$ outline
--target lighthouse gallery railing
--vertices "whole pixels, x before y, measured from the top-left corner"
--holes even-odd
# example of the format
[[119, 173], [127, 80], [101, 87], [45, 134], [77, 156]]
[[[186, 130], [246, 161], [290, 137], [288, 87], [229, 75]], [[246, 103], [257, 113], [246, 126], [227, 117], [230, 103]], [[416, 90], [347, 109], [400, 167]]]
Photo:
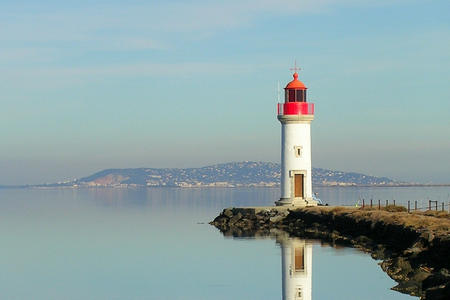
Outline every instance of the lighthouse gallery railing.
[[304, 102], [290, 102], [286, 103], [278, 103], [277, 107], [278, 115], [313, 115], [314, 113], [314, 103]]

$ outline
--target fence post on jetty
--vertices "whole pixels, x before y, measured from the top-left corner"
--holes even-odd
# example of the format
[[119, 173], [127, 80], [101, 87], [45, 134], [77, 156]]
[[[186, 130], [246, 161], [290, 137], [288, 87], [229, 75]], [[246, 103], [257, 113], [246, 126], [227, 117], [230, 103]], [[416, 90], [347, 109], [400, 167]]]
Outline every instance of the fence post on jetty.
[[370, 202], [370, 208], [374, 207], [373, 206], [373, 200], [371, 197]]
[[430, 199], [428, 205], [429, 203], [428, 208], [430, 211], [431, 209], [431, 201]]
[[415, 200], [415, 211], [417, 211], [417, 200]]
[[444, 211], [444, 202], [442, 202], [442, 211]]
[[393, 199], [393, 204], [395, 207], [396, 204], [395, 199]]
[[435, 204], [435, 210], [438, 211], [438, 202], [436, 199]]
[[408, 199], [408, 213], [410, 213], [410, 201]]
[[362, 202], [362, 207], [364, 210], [365, 206], [365, 200], [363, 197]]
[[378, 208], [380, 211], [381, 207], [380, 198], [378, 201]]
[[386, 200], [386, 208], [388, 205], [388, 200]]

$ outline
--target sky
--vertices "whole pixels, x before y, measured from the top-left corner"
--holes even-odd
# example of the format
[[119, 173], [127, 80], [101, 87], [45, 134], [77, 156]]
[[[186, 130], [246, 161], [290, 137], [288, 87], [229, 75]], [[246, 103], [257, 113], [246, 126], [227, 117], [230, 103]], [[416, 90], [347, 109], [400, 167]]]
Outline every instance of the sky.
[[163, 1], [1, 1], [0, 8], [0, 185], [46, 183], [80, 178], [105, 168], [158, 167], [196, 167], [231, 161], [280, 161], [280, 124], [276, 119], [277, 83], [283, 87], [293, 78], [290, 69], [296, 60], [301, 69], [299, 78], [308, 86], [308, 100], [315, 103], [315, 119], [312, 124], [313, 166], [390, 177], [398, 180], [428, 183], [450, 183], [450, 2], [446, 0], [295, 0], [239, 0], [217, 1], [195, 0]]

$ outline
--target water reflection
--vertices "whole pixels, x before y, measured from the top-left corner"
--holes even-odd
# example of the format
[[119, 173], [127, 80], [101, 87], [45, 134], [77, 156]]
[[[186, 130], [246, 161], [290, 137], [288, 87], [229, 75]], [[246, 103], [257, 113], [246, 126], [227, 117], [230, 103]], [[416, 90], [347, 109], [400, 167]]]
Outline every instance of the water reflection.
[[277, 241], [281, 247], [282, 271], [282, 300], [312, 300], [312, 243], [305, 240], [283, 236], [278, 236]]

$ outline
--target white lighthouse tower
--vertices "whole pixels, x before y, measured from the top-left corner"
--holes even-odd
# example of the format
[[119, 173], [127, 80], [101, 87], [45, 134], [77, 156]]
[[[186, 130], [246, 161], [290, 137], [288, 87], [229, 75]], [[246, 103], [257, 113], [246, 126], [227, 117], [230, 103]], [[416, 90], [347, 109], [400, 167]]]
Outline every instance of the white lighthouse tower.
[[280, 200], [276, 202], [276, 206], [317, 206], [317, 201], [313, 200], [312, 193], [311, 158], [311, 138], [310, 129], [311, 123], [314, 118], [314, 104], [306, 101], [307, 88], [298, 78], [297, 68], [295, 66], [293, 75], [294, 79], [285, 86], [285, 103], [278, 103], [278, 119], [281, 123], [282, 127], [281, 138], [281, 195]]

